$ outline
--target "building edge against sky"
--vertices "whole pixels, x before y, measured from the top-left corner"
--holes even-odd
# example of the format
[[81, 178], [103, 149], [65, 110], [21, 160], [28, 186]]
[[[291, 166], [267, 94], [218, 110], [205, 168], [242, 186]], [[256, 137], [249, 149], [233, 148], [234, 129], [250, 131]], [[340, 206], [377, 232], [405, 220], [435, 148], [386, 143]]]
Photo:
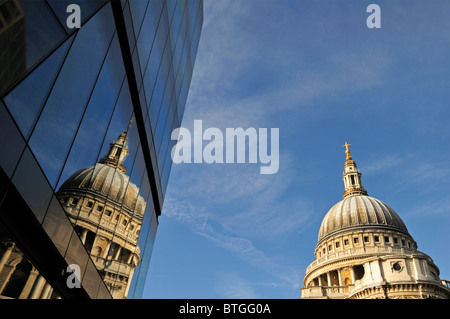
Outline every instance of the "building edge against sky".
[[[0, 5], [0, 139], [2, 147], [0, 156], [0, 298], [141, 298], [171, 167], [170, 151], [175, 142], [170, 139], [172, 130], [180, 126], [188, 93], [203, 22], [203, 2], [199, 0], [128, 0], [116, 1], [96, 0], [80, 1], [81, 29], [70, 29], [66, 24], [68, 4], [78, 4], [77, 0], [1, 0]], [[79, 171], [86, 173], [76, 189], [73, 182]], [[78, 277], [80, 288], [69, 287], [78, 283], [73, 274]]]

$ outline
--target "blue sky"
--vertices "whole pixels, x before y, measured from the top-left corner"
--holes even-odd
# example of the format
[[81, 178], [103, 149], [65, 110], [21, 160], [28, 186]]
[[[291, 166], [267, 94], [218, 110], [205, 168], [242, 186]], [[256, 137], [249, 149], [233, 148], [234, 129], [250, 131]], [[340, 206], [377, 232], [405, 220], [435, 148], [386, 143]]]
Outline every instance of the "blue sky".
[[[278, 174], [259, 175], [260, 164], [173, 164], [143, 298], [299, 298], [306, 267], [315, 259], [313, 254], [321, 221], [329, 209], [341, 199], [344, 188], [342, 177], [345, 154], [342, 145], [346, 141], [352, 144], [352, 156], [362, 173], [362, 182], [370, 195], [388, 204], [400, 215], [421, 251], [431, 256], [441, 271], [441, 278], [450, 279], [449, 233], [450, 209], [450, 106], [450, 62], [448, 58], [450, 46], [450, 3], [446, 1], [387, 1], [205, 0], [203, 31], [182, 126], [191, 129], [195, 120], [201, 119], [204, 127], [280, 128], [280, 161]], [[381, 29], [368, 29], [366, 8], [371, 2], [381, 6]]]

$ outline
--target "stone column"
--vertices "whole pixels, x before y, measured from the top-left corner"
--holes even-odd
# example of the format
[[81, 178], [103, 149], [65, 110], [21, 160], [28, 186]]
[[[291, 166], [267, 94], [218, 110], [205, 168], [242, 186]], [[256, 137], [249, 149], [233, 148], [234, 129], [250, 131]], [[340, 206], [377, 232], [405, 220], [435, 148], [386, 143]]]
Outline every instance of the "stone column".
[[92, 255], [93, 254], [93, 250], [97, 247], [96, 246], [98, 240], [98, 236], [96, 235], [93, 242], [92, 247], [89, 253]]
[[331, 286], [331, 277], [329, 272], [327, 272], [326, 276], [327, 274], [327, 280], [328, 284], [326, 285]]
[[318, 284], [319, 286], [323, 286], [321, 276], [320, 274], [318, 277]]
[[102, 257], [106, 259], [108, 256], [109, 251], [111, 246], [111, 242], [110, 240], [106, 246], [105, 251], [103, 253]]
[[12, 242], [6, 245], [7, 247], [6, 251], [4, 252], [0, 260], [0, 275], [2, 271], [11, 254], [14, 247], [14, 243]]
[[353, 284], [355, 284], [356, 279], [354, 278], [356, 278], [354, 268], [352, 265], [350, 268], [352, 283]]
[[40, 294], [40, 299], [49, 299], [49, 294], [52, 288], [50, 284], [47, 282], [46, 282], [42, 291], [41, 296]]
[[128, 266], [131, 262], [134, 255], [135, 254], [130, 251], [130, 255], [127, 261]]
[[81, 235], [81, 240], [84, 245], [86, 244], [86, 238], [88, 231], [87, 229], [83, 229], [83, 231]]
[[120, 255], [120, 254], [122, 247], [123, 246], [118, 246], [118, 248], [113, 258], [116, 262], [117, 261]]
[[39, 274], [38, 270], [34, 267], [32, 267], [32, 270], [31, 270], [26, 282], [26, 283], [18, 299], [24, 299], [29, 298], [33, 286], [36, 280], [37, 276], [39, 276]]
[[341, 273], [341, 269], [339, 269], [337, 270], [338, 278], [338, 282], [339, 286], [342, 286], [343, 285], [342, 280]]
[[45, 280], [43, 276], [41, 275], [39, 275], [35, 281], [29, 296], [29, 299], [39, 299], [41, 292], [45, 283]]

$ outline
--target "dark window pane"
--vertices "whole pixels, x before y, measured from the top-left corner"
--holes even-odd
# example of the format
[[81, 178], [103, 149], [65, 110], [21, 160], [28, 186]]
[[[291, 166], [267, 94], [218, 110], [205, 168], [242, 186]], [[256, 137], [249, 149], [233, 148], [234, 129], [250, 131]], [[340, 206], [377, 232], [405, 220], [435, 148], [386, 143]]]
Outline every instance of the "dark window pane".
[[26, 139], [28, 138], [46, 98], [50, 91], [64, 59], [73, 39], [73, 37], [67, 41], [55, 52], [50, 56], [35, 70], [10, 93], [6, 96], [5, 100], [11, 113]]
[[67, 251], [65, 257], [66, 262], [70, 265], [71, 264], [79, 265], [80, 269], [81, 278], [78, 279], [82, 282], [86, 267], [89, 256], [83, 244], [78, 236], [75, 231], [72, 234]]
[[124, 82], [125, 75], [119, 43], [117, 37], [115, 37], [111, 46], [92, 95], [82, 121], [60, 179], [57, 188], [70, 176], [79, 169], [88, 167], [94, 165], [99, 155], [100, 149], [110, 120], [119, 95], [120, 89]]
[[5, 92], [7, 88], [13, 84], [26, 70], [26, 39], [25, 16], [23, 10], [17, 2], [7, 1], [0, 5], [0, 20], [4, 20], [5, 24], [2, 23], [0, 35], [0, 97]]
[[124, 5], [123, 10], [124, 18], [126, 26], [129, 45], [131, 52], [134, 52], [135, 41], [135, 37], [132, 19], [130, 10], [130, 6], [128, 2]]
[[106, 286], [107, 285], [101, 284], [98, 291], [97, 298], [98, 299], [111, 299], [111, 296]]
[[172, 21], [172, 18], [175, 10], [178, 5], [179, 0], [167, 0], [166, 2], [168, 10], [167, 14], [168, 16], [169, 22]]
[[149, 208], [146, 212], [143, 221], [141, 234], [138, 243], [139, 247], [141, 247], [141, 262], [135, 272], [131, 285], [130, 298], [142, 298], [142, 294], [144, 287], [148, 271], [148, 269], [152, 252], [157, 229], [157, 221], [156, 216], [153, 210]]
[[42, 222], [53, 194], [52, 190], [49, 184], [28, 147], [27, 146], [18, 165], [18, 166], [13, 176], [12, 181], [39, 221]]
[[49, 98], [30, 140], [30, 145], [50, 182], [54, 186], [63, 164], [93, 88], [107, 51], [114, 29], [113, 18], [109, 4], [97, 14], [79, 31]]
[[44, 229], [55, 245], [60, 253], [64, 256], [66, 252], [71, 236], [73, 228], [69, 219], [65, 213], [62, 207], [57, 198], [54, 195], [53, 197], [42, 225]]
[[[155, 37], [157, 28], [161, 13], [162, 7], [163, 2], [151, 2], [151, 5], [150, 5], [143, 22], [141, 31], [138, 38], [137, 45], [139, 56], [140, 61], [142, 69], [145, 69], [148, 59], [152, 44]], [[159, 4], [159, 7], [156, 7], [156, 4]]]
[[43, 1], [21, 1], [7, 1], [2, 4], [0, 8], [0, 14], [8, 16], [9, 21], [5, 31], [0, 36], [0, 54], [1, 56], [0, 61], [4, 61], [0, 66], [0, 94], [2, 94], [7, 87], [24, 74], [25, 70], [33, 66], [67, 36], [55, 17]]
[[193, 33], [191, 37], [192, 40], [191, 45], [191, 49], [192, 63], [193, 65], [196, 55], [200, 38], [201, 29], [202, 29], [203, 16], [203, 12], [204, 11], [200, 10], [196, 19], [195, 24], [195, 29], [194, 27]]
[[189, 20], [190, 26], [190, 34], [193, 35], [194, 31], [195, 24], [199, 9], [200, 5], [202, 7], [201, 3], [200, 2], [202, 1], [189, 1], [188, 5], [189, 7], [189, 16], [190, 22]]
[[147, 9], [148, 1], [149, 0], [132, 0], [134, 1], [129, 1], [130, 8], [133, 22], [134, 30], [136, 37], [139, 33], [140, 27], [141, 29], [142, 20]]
[[[98, 162], [108, 151], [111, 142], [115, 141], [119, 135], [126, 130], [132, 118], [133, 114], [130, 92], [128, 88], [126, 80], [121, 91], [120, 95], [107, 131], [104, 140], [101, 150], [97, 159]], [[123, 165], [128, 165], [130, 159], [126, 158]], [[136, 122], [132, 122], [130, 127], [136, 126]], [[128, 133], [128, 137], [130, 140], [130, 136]]]
[[99, 273], [96, 267], [90, 259], [89, 258], [86, 269], [85, 274], [82, 281], [82, 285], [92, 299], [95, 299], [97, 296], [99, 288], [102, 283], [103, 286], [103, 283]]
[[188, 65], [188, 68], [183, 80], [183, 83], [181, 89], [180, 95], [178, 101], [178, 109], [179, 123], [181, 123], [185, 107], [191, 79], [192, 70], [190, 65]]
[[0, 102], [0, 146], [1, 144], [3, 149], [0, 153], [0, 164], [3, 169], [8, 176], [12, 176], [11, 175], [16, 166], [22, 152], [25, 146], [25, 142], [11, 118], [2, 102]]
[[[167, 9], [164, 5], [159, 21], [155, 39], [154, 39], [149, 60], [144, 62], [148, 63], [147, 64], [146, 69], [146, 77], [148, 72], [152, 73], [150, 76], [156, 79], [157, 72], [159, 67], [162, 55], [165, 45], [168, 33], [169, 28], [167, 18]], [[152, 1], [150, 9], [154, 4]], [[156, 8], [156, 11], [161, 10], [158, 8]], [[147, 94], [152, 92], [150, 90]], [[153, 86], [150, 87], [153, 88]]]

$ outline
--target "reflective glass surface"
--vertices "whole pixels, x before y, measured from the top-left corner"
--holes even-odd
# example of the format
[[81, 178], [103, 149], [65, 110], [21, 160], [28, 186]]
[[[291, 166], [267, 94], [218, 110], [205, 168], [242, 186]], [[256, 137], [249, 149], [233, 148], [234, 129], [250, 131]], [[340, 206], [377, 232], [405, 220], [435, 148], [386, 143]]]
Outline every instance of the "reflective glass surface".
[[[24, 199], [32, 210], [38, 220], [42, 222], [52, 197], [52, 190], [47, 180], [41, 170], [36, 160], [28, 147], [26, 147], [21, 159], [12, 178], [12, 180], [15, 186], [19, 191]], [[35, 191], [39, 188], [39, 192]]]
[[[94, 87], [111, 41], [114, 28], [112, 13], [110, 6], [106, 6], [98, 13], [79, 31], [40, 117], [29, 142], [50, 182], [54, 186], [58, 177], [85, 109]], [[54, 132], [59, 132], [55, 136]]]
[[73, 230], [73, 227], [63, 209], [56, 196], [53, 196], [44, 219], [42, 225], [47, 234], [52, 240], [55, 244], [56, 247], [62, 255], [65, 255]]
[[65, 39], [66, 35], [60, 24], [47, 5], [43, 1], [23, 0], [7, 1], [3, 1], [0, 5], [0, 10], [1, 20], [5, 21], [5, 25], [0, 28], [0, 95], [3, 95], [27, 70], [31, 68], [49, 52]]
[[1, 225], [0, 226], [0, 299], [59, 299], [58, 295], [50, 283], [46, 280], [27, 256]]
[[[170, 0], [122, 0], [119, 4], [123, 12], [111, 10], [116, 3], [104, 0], [30, 0], [9, 0], [0, 4], [0, 28], [15, 36], [14, 45], [0, 35], [0, 47], [8, 49], [0, 52], [0, 61], [11, 53], [18, 58], [17, 63], [8, 65], [8, 69], [0, 68], [1, 83], [0, 94], [0, 135], [9, 137], [0, 141], [9, 148], [9, 152], [0, 154], [0, 164], [40, 224], [58, 257], [62, 268], [65, 263], [79, 266], [83, 294], [91, 298], [141, 298], [158, 225], [159, 209], [162, 205], [171, 167], [170, 151], [175, 142], [170, 139], [171, 131], [179, 126], [187, 97], [196, 52], [202, 21], [202, 1]], [[68, 14], [65, 8], [72, 3], [79, 4], [82, 12], [82, 28], [70, 30], [65, 24]], [[51, 281], [66, 283], [67, 274], [58, 270], [52, 274]], [[5, 14], [15, 23], [6, 25], [3, 18]], [[115, 25], [122, 13], [124, 25]], [[36, 14], [32, 17], [26, 16], [32, 8]], [[128, 38], [129, 51], [122, 46]], [[21, 16], [25, 15], [27, 23], [20, 22]], [[149, 145], [142, 145], [146, 138]]]
[[96, 84], [83, 117], [82, 121], [78, 129], [61, 177], [58, 186], [77, 170], [95, 164], [96, 160], [100, 154], [100, 149], [104, 140], [105, 134], [119, 95], [121, 89], [125, 82], [125, 72], [122, 61], [117, 36], [115, 36], [112, 43]]
[[28, 139], [32, 129], [49, 94], [72, 42], [73, 37], [64, 43], [32, 73], [4, 98], [9, 108], [24, 136]]
[[11, 176], [15, 168], [25, 146], [25, 142], [23, 138], [17, 129], [15, 125], [2, 102], [0, 102], [0, 126], [2, 129], [2, 134], [0, 134], [0, 144], [6, 151], [0, 152], [0, 164], [7, 175]]

